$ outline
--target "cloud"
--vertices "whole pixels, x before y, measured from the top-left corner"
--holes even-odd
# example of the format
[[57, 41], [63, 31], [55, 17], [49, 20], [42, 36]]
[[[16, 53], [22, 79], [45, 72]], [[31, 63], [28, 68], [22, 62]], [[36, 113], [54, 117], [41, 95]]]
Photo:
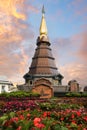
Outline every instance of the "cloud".
[[[0, 0], [0, 75], [4, 75], [8, 77], [8, 79], [16, 82], [18, 79], [19, 81], [23, 78], [22, 77], [26, 71], [28, 66], [27, 64], [28, 64], [29, 57], [28, 50], [30, 50], [31, 45], [29, 46], [30, 43], [29, 40], [33, 39], [34, 35], [34, 33], [32, 30], [31, 23], [28, 23], [30, 22], [26, 20], [30, 18], [29, 17], [28, 13], [26, 9], [28, 6], [26, 2], [29, 2], [26, 0], [27, 1], [23, 0]], [[38, 11], [37, 10], [35, 7], [30, 4], [29, 5], [29, 10], [31, 10], [34, 12]]]
[[82, 16], [85, 17], [84, 13], [85, 15], [87, 11], [87, 1], [85, 0], [72, 0], [74, 1], [70, 1], [67, 5], [67, 6], [69, 9], [73, 9], [74, 13], [74, 15], [78, 16]]
[[85, 63], [87, 64], [87, 32], [84, 32], [82, 36], [82, 41], [81, 46], [77, 54], [80, 59]]
[[64, 77], [63, 84], [67, 84], [69, 80], [76, 79], [79, 83], [82, 87], [83, 86], [87, 85], [87, 32], [80, 32], [82, 33], [75, 34], [72, 36], [68, 38], [57, 38], [52, 42], [54, 43], [52, 49], [53, 47], [53, 53], [56, 60], [55, 61], [59, 71]]
[[55, 47], [56, 44], [58, 48], [63, 48], [65, 45], [65, 48], [70, 47], [70, 46], [72, 43], [71, 39], [69, 38], [64, 38], [62, 37], [60, 38], [61, 37], [54, 39], [53, 43]]
[[[57, 3], [59, 7], [58, 6], [57, 10], [53, 15], [53, 21], [55, 18], [56, 20], [58, 16], [60, 18], [57, 20], [63, 23], [64, 21], [64, 23], [67, 22], [74, 22], [75, 21], [76, 23], [76, 20], [86, 21], [87, 19], [87, 12], [86, 14], [87, 10], [87, 0], [69, 0], [71, 1], [65, 0], [64, 2], [60, 1], [58, 2], [57, 0]], [[74, 24], [73, 26], [75, 26]]]
[[77, 53], [79, 49], [80, 44], [79, 41], [78, 37], [80, 36], [76, 35], [75, 36], [64, 38], [63, 37], [54, 39], [53, 42], [53, 48], [52, 46], [53, 50], [53, 53], [56, 60], [56, 62], [57, 66], [61, 65], [65, 65], [65, 64], [69, 63], [73, 62], [72, 63], [78, 60], [79, 62], [78, 56], [77, 58]]
[[0, 54], [1, 54], [0, 57], [0, 75], [3, 76], [3, 75], [7, 77], [8, 77], [8, 79], [14, 82], [24, 81], [23, 80], [23, 75], [28, 72], [29, 65], [31, 62], [32, 57], [33, 55], [33, 51], [31, 50], [34, 50], [33, 44], [29, 44], [29, 46], [23, 47], [25, 46], [21, 44], [20, 43], [18, 47], [16, 44], [13, 47], [12, 44], [8, 44], [8, 46], [3, 46], [3, 47], [2, 49], [0, 45], [0, 51], [1, 49]]
[[83, 64], [79, 63], [70, 63], [72, 64], [67, 64], [63, 66], [60, 67], [60, 70], [63, 75], [64, 75], [64, 79], [63, 84], [67, 84], [70, 80], [74, 79], [78, 81], [77, 82], [81, 85], [79, 86], [83, 86], [87, 85], [87, 79], [86, 81], [87, 77], [87, 66]]
[[[19, 19], [25, 20], [26, 18], [26, 16], [23, 12], [23, 9], [25, 5], [24, 2], [24, 0], [2, 0], [4, 1], [0, 0], [0, 11], [1, 15], [2, 13], [7, 16], [11, 16], [16, 18]], [[3, 19], [3, 14], [2, 17]], [[20, 13], [21, 11], [22, 13]]]

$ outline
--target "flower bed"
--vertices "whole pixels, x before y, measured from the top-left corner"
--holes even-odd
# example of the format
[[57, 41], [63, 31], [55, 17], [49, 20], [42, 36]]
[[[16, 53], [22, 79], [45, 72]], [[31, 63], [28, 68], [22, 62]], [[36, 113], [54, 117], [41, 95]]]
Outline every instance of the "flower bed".
[[3, 115], [0, 119], [0, 125], [2, 130], [86, 130], [87, 128], [87, 113], [82, 109], [77, 110], [73, 110], [69, 109], [63, 110], [59, 112], [51, 111], [53, 112], [47, 111], [42, 111], [41, 109], [33, 110], [28, 109], [19, 111], [15, 112], [12, 112], [8, 114]]
[[[86, 105], [87, 106], [86, 98], [68, 98], [61, 98], [57, 99], [53, 99], [45, 100], [47, 99], [31, 100], [22, 100], [22, 101], [15, 99], [17, 100], [11, 101], [13, 100], [7, 101], [0, 101], [0, 115], [1, 113], [0, 122], [0, 130], [87, 130], [87, 112], [85, 107]], [[82, 104], [83, 100], [85, 102], [85, 106]]]

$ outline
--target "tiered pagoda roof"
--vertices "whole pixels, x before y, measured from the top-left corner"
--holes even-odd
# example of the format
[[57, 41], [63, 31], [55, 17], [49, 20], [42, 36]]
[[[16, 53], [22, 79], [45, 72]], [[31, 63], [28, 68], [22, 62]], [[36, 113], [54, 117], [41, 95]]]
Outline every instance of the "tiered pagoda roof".
[[48, 75], [52, 76], [55, 75], [60, 75], [61, 79], [62, 78], [64, 77], [62, 75], [58, 73], [58, 70], [55, 64], [55, 59], [52, 54], [52, 49], [50, 47], [51, 43], [49, 41], [47, 30], [46, 22], [45, 17], [45, 13], [44, 8], [43, 6], [42, 12], [42, 16], [40, 28], [40, 35], [37, 39], [37, 47], [35, 51], [34, 57], [32, 58], [32, 62], [30, 66], [29, 71], [24, 77], [25, 78], [31, 75], [33, 76], [37, 75], [35, 76], [39, 75], [37, 76], [41, 75], [39, 76], [43, 75], [47, 76]]

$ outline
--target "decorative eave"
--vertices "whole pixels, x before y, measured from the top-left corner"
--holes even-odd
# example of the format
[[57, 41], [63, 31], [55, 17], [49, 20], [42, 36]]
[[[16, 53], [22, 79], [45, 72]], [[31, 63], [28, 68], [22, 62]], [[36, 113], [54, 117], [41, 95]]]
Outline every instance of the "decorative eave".
[[62, 79], [64, 78], [60, 73], [56, 75], [51, 75], [39, 74], [41, 75], [37, 74], [39, 75], [33, 74], [35, 75], [29, 75], [31, 74], [27, 73], [23, 76], [24, 79], [28, 79], [41, 78], [51, 78], [55, 79], [53, 78]]

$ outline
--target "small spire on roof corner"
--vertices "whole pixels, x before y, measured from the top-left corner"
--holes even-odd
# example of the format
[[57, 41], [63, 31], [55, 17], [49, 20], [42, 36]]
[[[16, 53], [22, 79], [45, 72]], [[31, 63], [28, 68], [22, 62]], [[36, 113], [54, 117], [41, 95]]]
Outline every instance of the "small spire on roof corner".
[[44, 6], [43, 4], [42, 10], [42, 14], [45, 14], [45, 11]]

